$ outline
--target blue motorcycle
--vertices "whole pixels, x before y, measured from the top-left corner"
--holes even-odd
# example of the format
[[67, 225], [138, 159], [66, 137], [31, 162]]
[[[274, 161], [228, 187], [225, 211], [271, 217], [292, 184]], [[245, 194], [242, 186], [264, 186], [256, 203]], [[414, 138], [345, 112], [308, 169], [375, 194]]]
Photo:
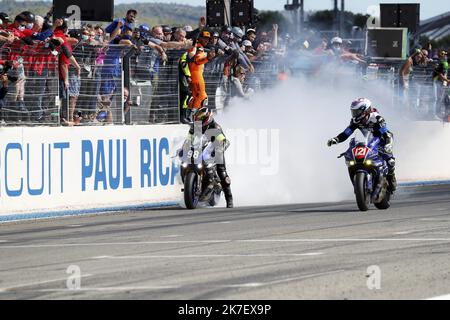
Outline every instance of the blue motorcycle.
[[358, 207], [360, 211], [367, 211], [372, 202], [378, 210], [387, 210], [390, 206], [391, 195], [387, 178], [388, 170], [387, 164], [379, 152], [381, 148], [380, 143], [380, 139], [375, 137], [370, 133], [363, 133], [364, 138], [359, 137], [353, 138], [350, 142], [349, 148], [345, 153], [341, 154], [338, 158], [344, 157], [347, 165], [351, 181], [352, 181]]

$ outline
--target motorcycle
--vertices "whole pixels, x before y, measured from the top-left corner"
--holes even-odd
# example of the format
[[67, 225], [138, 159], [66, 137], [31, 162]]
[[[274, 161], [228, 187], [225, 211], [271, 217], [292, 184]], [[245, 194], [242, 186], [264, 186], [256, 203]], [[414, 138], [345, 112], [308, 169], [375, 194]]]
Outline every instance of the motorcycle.
[[367, 211], [372, 202], [377, 209], [384, 210], [389, 209], [392, 192], [389, 189], [389, 184], [387, 179], [388, 167], [386, 162], [379, 153], [380, 147], [380, 139], [375, 137], [369, 132], [363, 133], [363, 137], [357, 136], [350, 141], [349, 148], [345, 153], [341, 154], [338, 158], [344, 157], [347, 165], [351, 181], [352, 181], [357, 204], [360, 211]]
[[[179, 151], [179, 156], [181, 160], [181, 176], [184, 187], [182, 191], [184, 194], [184, 201], [187, 209], [195, 209], [198, 205], [203, 203], [213, 207], [219, 204], [222, 191], [219, 177], [215, 168], [215, 163], [210, 160], [206, 160], [205, 149], [208, 144], [207, 137], [203, 136], [199, 139], [195, 138], [190, 147], [190, 149], [185, 155], [183, 149]], [[209, 183], [206, 170], [210, 168], [213, 167], [214, 177], [213, 175], [214, 186], [212, 192], [204, 199], [199, 199], [202, 193]]]

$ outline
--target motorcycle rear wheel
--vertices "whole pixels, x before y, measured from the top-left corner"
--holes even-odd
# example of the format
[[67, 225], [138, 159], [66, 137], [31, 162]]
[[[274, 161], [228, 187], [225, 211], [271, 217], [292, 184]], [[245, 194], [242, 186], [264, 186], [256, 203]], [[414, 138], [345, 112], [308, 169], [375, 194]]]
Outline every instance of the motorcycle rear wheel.
[[391, 205], [390, 203], [391, 193], [388, 191], [386, 191], [386, 194], [382, 201], [378, 203], [374, 203], [375, 207], [380, 210], [385, 210], [389, 209]]
[[211, 207], [213, 207], [217, 206], [220, 200], [221, 192], [218, 192], [214, 191], [208, 203]]

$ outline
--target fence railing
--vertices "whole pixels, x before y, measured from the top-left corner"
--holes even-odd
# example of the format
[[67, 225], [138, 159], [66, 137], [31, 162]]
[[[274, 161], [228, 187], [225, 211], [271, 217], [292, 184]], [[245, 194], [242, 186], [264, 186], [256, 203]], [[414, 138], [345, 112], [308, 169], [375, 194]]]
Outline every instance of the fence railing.
[[59, 124], [59, 119], [60, 105], [58, 99], [59, 94], [58, 90], [59, 86], [58, 81], [58, 59], [45, 44], [25, 45], [16, 42], [8, 46], [1, 46], [0, 51], [0, 59], [6, 60], [15, 61], [16, 66], [8, 71], [8, 75], [10, 79], [8, 87], [8, 92], [5, 98], [0, 101], [1, 113], [1, 121], [13, 125], [19, 125], [36, 123], [45, 124]]

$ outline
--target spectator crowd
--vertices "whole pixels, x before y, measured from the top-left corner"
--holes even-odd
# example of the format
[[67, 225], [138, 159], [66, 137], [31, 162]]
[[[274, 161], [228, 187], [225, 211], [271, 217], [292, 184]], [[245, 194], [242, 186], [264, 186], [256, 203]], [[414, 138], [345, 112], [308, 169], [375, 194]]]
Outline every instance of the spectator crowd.
[[48, 123], [58, 118], [63, 124], [72, 125], [83, 123], [121, 123], [133, 105], [130, 95], [131, 90], [129, 82], [124, 83], [123, 72], [129, 70], [124, 68], [124, 57], [131, 56], [135, 67], [130, 73], [138, 78], [147, 77], [151, 80], [153, 93], [158, 90], [158, 79], [161, 83], [161, 70], [169, 63], [178, 69], [179, 83], [187, 85], [181, 90], [180, 111], [187, 105], [191, 93], [189, 67], [187, 73], [183, 72], [181, 56], [189, 51], [195, 50], [202, 32], [208, 32], [208, 40], [205, 44], [205, 50], [218, 61], [224, 70], [219, 70], [226, 82], [233, 88], [234, 94], [244, 97], [249, 97], [249, 91], [244, 88], [245, 76], [247, 72], [255, 73], [254, 62], [258, 56], [277, 47], [277, 30], [275, 25], [271, 38], [266, 32], [258, 36], [255, 29], [243, 30], [237, 27], [226, 27], [215, 30], [207, 29], [205, 19], [201, 18], [196, 29], [189, 25], [172, 27], [161, 25], [151, 27], [146, 24], [136, 25], [138, 11], [130, 9], [123, 18], [116, 19], [107, 26], [86, 24], [79, 29], [71, 28], [70, 21], [65, 18], [54, 18], [51, 10], [44, 18], [27, 11], [10, 18], [7, 13], [0, 13], [0, 95], [1, 121], [8, 123]]
[[[220, 76], [214, 85], [230, 96], [236, 96], [247, 99], [254, 93], [256, 74], [263, 69], [261, 62], [269, 55], [318, 57], [341, 64], [367, 65], [367, 57], [357, 50], [352, 49], [352, 43], [335, 36], [330, 40], [314, 35], [293, 39], [287, 34], [280, 38], [277, 24], [267, 31], [250, 28], [245, 29], [238, 27], [207, 28], [205, 18], [200, 18], [198, 26], [177, 26], [137, 24], [138, 12], [130, 8], [123, 18], [116, 19], [106, 26], [85, 24], [79, 29], [72, 28], [68, 19], [53, 17], [52, 9], [44, 18], [26, 10], [14, 17], [9, 17], [7, 13], [0, 13], [0, 121], [8, 123], [56, 123], [71, 125], [97, 123], [123, 123], [135, 104], [132, 97], [133, 87], [130, 77], [151, 82], [152, 94], [155, 98], [147, 107], [151, 109], [160, 104], [162, 97], [171, 93], [177, 95], [177, 121], [189, 122], [190, 111], [208, 103], [211, 82], [203, 77], [203, 72], [213, 72]], [[432, 78], [438, 89], [440, 83], [448, 82], [448, 53], [443, 50], [434, 50], [428, 45], [415, 51], [400, 70], [399, 79], [402, 87], [407, 91], [409, 74], [414, 67], [434, 63]], [[177, 85], [169, 88], [172, 92], [163, 91], [173, 74], [166, 76], [164, 70], [169, 66], [176, 71]], [[280, 70], [279, 79], [285, 79], [286, 66], [278, 66]], [[157, 122], [158, 114], [153, 113], [145, 122]], [[436, 100], [440, 92], [436, 88]]]

